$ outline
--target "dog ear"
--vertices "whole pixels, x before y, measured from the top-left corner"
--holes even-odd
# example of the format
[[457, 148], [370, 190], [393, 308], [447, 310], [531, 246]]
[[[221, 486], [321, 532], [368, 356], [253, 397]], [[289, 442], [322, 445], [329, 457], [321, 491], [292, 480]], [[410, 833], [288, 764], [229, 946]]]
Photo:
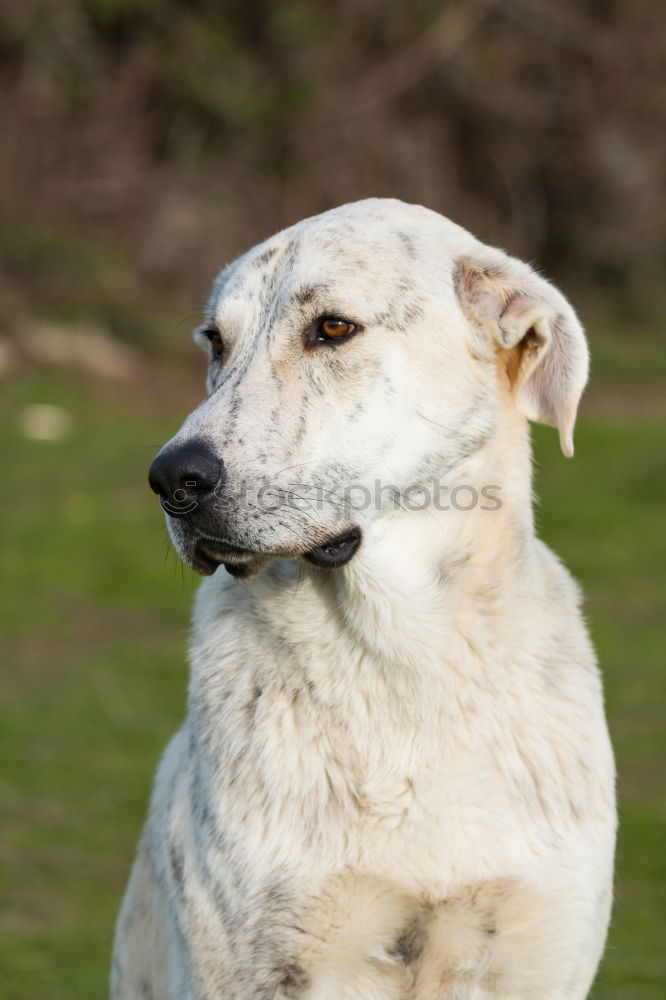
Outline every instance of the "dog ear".
[[578, 404], [588, 376], [588, 351], [583, 329], [572, 307], [558, 290], [526, 264], [495, 248], [481, 247], [479, 251], [459, 258], [454, 271], [455, 289], [465, 313], [487, 344], [489, 335], [494, 347], [508, 352], [507, 369], [518, 408], [529, 419], [558, 427], [563, 454], [573, 456], [573, 432]]

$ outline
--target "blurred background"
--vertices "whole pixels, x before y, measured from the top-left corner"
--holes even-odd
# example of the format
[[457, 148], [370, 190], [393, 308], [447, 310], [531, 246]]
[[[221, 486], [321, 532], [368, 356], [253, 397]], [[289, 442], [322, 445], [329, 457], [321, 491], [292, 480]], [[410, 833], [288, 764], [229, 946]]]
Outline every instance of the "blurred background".
[[145, 485], [148, 463], [202, 394], [204, 360], [189, 338], [215, 272], [234, 256], [283, 226], [346, 201], [376, 195], [423, 203], [539, 266], [573, 299], [588, 330], [593, 359], [591, 384], [580, 412], [575, 461], [563, 460], [553, 431], [535, 428], [539, 529], [584, 585], [587, 616], [604, 671], [610, 724], [618, 758], [621, 814], [615, 917], [594, 1000], [664, 1000], [666, 984], [663, 926], [666, 915], [666, 764], [663, 601], [666, 595], [665, 486], [666, 354], [664, 344], [666, 237], [666, 35], [663, 6], [655, 0], [336, 0], [24, 0], [0, 6], [1, 141], [0, 146], [0, 440], [4, 465], [0, 611], [3, 633], [0, 741], [2, 1000], [105, 996], [112, 927], [141, 825], [157, 758], [185, 710], [187, 618], [196, 580], [170, 553], [159, 507]]

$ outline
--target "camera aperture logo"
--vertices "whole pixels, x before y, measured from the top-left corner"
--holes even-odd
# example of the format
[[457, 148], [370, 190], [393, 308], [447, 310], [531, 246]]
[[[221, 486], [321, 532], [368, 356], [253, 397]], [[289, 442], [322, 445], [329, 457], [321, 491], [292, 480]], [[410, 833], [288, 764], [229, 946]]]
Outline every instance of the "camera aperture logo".
[[188, 492], [188, 489], [196, 492], [197, 486], [196, 480], [187, 480], [183, 487], [176, 489], [169, 500], [162, 498], [160, 500], [161, 506], [167, 513], [181, 517], [193, 512], [200, 504], [194, 499], [193, 493]]

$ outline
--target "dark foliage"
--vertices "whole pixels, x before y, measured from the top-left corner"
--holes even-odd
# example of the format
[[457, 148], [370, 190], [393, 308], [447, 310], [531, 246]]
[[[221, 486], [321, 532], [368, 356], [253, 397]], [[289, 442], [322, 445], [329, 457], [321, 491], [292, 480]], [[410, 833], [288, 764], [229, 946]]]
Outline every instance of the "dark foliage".
[[575, 270], [626, 298], [658, 276], [664, 263], [664, 135], [666, 131], [666, 37], [657, 0], [553, 0], [410, 0], [283, 0], [24, 0], [3, 6], [0, 16], [1, 79], [4, 98], [0, 176], [10, 310], [66, 307], [69, 300], [111, 310], [138, 301], [146, 285], [196, 302], [217, 265], [271, 231], [340, 202], [370, 195], [393, 195], [443, 211], [484, 237], [557, 271]]

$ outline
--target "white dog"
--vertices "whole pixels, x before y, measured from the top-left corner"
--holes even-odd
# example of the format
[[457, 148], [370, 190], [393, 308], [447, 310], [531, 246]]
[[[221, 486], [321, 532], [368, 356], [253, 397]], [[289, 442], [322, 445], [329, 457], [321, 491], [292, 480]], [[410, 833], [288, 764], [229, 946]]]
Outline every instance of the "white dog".
[[571, 455], [576, 408], [587, 377], [587, 350], [581, 326], [565, 298], [533, 270], [429, 210], [389, 200], [368, 200], [331, 211], [279, 233], [225, 269], [215, 283], [204, 327], [195, 333], [210, 359], [207, 397], [153, 463], [150, 485], [160, 494], [174, 544], [184, 561], [208, 577], [197, 594], [192, 637], [192, 673], [187, 716], [161, 762], [149, 816], [118, 923], [112, 981], [114, 1000], [576, 1000], [587, 996], [603, 948], [610, 911], [615, 824], [614, 771], [595, 660], [580, 613], [578, 589], [566, 570], [533, 533], [528, 418], [557, 426], [564, 454]]

